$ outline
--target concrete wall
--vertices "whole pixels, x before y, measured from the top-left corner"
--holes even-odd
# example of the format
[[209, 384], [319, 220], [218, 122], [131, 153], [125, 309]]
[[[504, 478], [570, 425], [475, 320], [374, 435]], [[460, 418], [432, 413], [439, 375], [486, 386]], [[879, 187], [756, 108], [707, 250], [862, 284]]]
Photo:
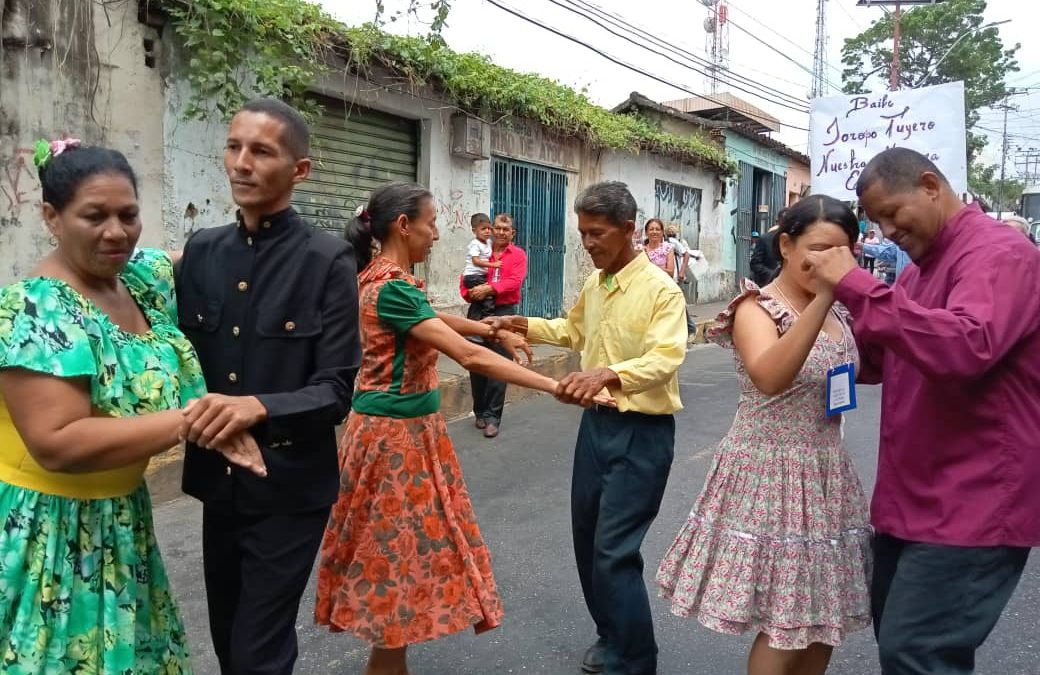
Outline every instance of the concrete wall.
[[104, 145], [125, 152], [138, 174], [144, 231], [142, 245], [165, 245], [161, 219], [161, 181], [163, 174], [163, 101], [158, 71], [146, 65], [146, 40], [154, 45], [158, 37], [156, 31], [138, 22], [136, 2], [95, 3], [52, 0], [7, 0], [1, 4], [4, 37], [0, 52], [0, 285], [26, 275], [51, 249], [40, 213], [39, 181], [31, 159], [33, 143], [39, 138], [80, 137], [85, 143]]
[[791, 205], [801, 196], [803, 191], [811, 190], [811, 172], [809, 166], [788, 157], [787, 188], [788, 195], [787, 206]]
[[[230, 223], [234, 210], [221, 161], [226, 128], [225, 120], [186, 121], [183, 116], [191, 93], [181, 66], [185, 59], [170, 29], [160, 41], [155, 30], [139, 22], [136, 2], [128, 0], [105, 4], [52, 0], [4, 0], [31, 8], [27, 18], [50, 31], [27, 31], [26, 45], [4, 45], [0, 58], [0, 284], [25, 275], [50, 248], [39, 214], [39, 184], [30, 158], [35, 138], [69, 135], [123, 150], [139, 173], [145, 244], [178, 249], [193, 230]], [[560, 169], [568, 174], [563, 306], [570, 307], [592, 266], [581, 245], [572, 204], [580, 189], [597, 180], [614, 179], [627, 181], [640, 204], [642, 221], [655, 212], [655, 180], [660, 179], [702, 190], [700, 246], [713, 268], [700, 288], [700, 300], [709, 301], [728, 294], [733, 264], [727, 265], [721, 184], [713, 173], [652, 154], [588, 151], [577, 139], [557, 137], [536, 123], [521, 121], [486, 128], [485, 145], [493, 155]], [[344, 75], [342, 67], [315, 88], [318, 93], [417, 121], [420, 132], [418, 180], [436, 195], [441, 238], [421, 270], [433, 305], [453, 312], [463, 308], [456, 283], [464, 262], [471, 214], [491, 210], [491, 161], [452, 156], [451, 120], [458, 110], [430, 89], [402, 89], [398, 79], [374, 77], [374, 83]]]

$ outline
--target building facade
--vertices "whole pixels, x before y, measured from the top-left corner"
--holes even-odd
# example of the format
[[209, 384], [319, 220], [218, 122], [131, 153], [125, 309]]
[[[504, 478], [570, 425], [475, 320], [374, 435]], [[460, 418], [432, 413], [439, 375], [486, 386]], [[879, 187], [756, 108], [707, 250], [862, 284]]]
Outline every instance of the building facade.
[[[392, 181], [416, 181], [429, 187], [436, 198], [441, 239], [421, 269], [432, 304], [448, 311], [462, 308], [458, 288], [473, 213], [512, 213], [518, 228], [517, 243], [528, 251], [530, 269], [523, 310], [532, 315], [557, 316], [573, 303], [591, 265], [581, 245], [572, 204], [580, 188], [603, 179], [627, 181], [640, 204], [640, 223], [655, 214], [682, 225], [684, 237], [707, 256], [711, 269], [692, 293], [691, 300], [711, 301], [727, 297], [733, 288], [732, 274], [725, 266], [725, 185], [716, 171], [649, 152], [635, 153], [594, 149], [528, 120], [512, 118], [494, 125], [466, 115], [431, 86], [405, 91], [390, 85], [392, 74], [370, 73], [364, 80], [342, 68], [314, 86], [324, 110], [312, 126], [314, 169], [311, 178], [296, 190], [294, 206], [315, 225], [338, 234], [373, 189]], [[221, 160], [226, 124], [222, 119], [188, 120], [185, 115], [191, 91], [180, 66], [185, 58], [172, 31], [138, 13], [137, 3], [123, 2], [85, 12], [69, 12], [67, 2], [42, 0], [53, 13], [43, 24], [54, 28], [41, 44], [5, 45], [0, 50], [0, 250], [0, 284], [25, 275], [50, 248], [39, 214], [39, 186], [30, 157], [34, 139], [70, 136], [122, 150], [140, 174], [142, 214], [146, 226], [141, 244], [177, 250], [194, 230], [229, 223], [235, 214]]]

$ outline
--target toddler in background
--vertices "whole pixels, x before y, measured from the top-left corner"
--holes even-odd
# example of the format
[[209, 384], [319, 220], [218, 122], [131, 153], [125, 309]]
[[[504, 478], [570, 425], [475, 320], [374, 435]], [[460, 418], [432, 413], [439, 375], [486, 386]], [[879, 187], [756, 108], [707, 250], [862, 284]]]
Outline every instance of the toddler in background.
[[[463, 273], [463, 282], [466, 289], [470, 289], [488, 282], [488, 270], [493, 270], [501, 267], [501, 263], [490, 261], [492, 253], [491, 239], [492, 226], [490, 218], [487, 214], [478, 213], [471, 216], [471, 226], [475, 238], [467, 245], [467, 258]], [[489, 316], [494, 312], [495, 304], [495, 297], [489, 297], [473, 304], [479, 304], [482, 316]]]

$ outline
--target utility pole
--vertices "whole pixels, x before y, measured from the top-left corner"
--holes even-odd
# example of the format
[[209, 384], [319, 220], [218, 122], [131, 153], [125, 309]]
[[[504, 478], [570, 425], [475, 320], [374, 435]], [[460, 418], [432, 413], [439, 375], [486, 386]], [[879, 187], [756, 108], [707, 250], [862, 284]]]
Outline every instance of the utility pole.
[[1004, 205], [1004, 199], [1006, 175], [1006, 167], [1009, 151], [1008, 120], [1008, 113], [1012, 110], [1017, 110], [1017, 108], [1009, 104], [1009, 97], [1023, 94], [1027, 91], [1013, 88], [1008, 88], [1003, 103], [996, 107], [1003, 110], [1002, 153], [1001, 163], [1000, 182], [997, 190], [995, 207], [999, 218], [1002, 214]]
[[857, 5], [865, 7], [895, 5], [892, 14], [894, 31], [893, 38], [893, 51], [890, 72], [890, 89], [894, 91], [899, 89], [901, 85], [901, 53], [902, 31], [902, 5], [935, 5], [945, 0], [858, 0]]
[[826, 22], [826, 6], [827, 0], [818, 0], [815, 50], [813, 76], [812, 98], [817, 98], [823, 96], [827, 93], [826, 76], [826, 47], [827, 43]]
[[890, 84], [890, 88], [893, 92], [900, 89], [900, 71], [901, 23], [902, 15], [900, 2], [896, 2], [893, 14], [894, 29], [893, 50], [893, 54], [891, 66]]

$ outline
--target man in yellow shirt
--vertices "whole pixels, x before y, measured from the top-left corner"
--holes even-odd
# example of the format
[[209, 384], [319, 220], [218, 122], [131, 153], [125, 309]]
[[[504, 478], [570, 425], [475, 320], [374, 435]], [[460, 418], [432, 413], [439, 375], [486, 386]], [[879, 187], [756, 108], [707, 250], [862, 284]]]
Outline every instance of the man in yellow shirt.
[[[624, 183], [605, 182], [589, 186], [575, 202], [583, 244], [598, 270], [587, 280], [575, 305], [562, 319], [506, 317], [499, 324], [527, 336], [530, 342], [566, 347], [581, 352], [582, 371], [563, 378], [557, 398], [586, 407], [578, 432], [572, 480], [572, 528], [577, 567], [587, 605], [596, 625], [599, 639], [584, 655], [582, 670], [613, 675], [651, 675], [656, 673], [656, 646], [640, 548], [646, 533], [658, 511], [674, 456], [674, 413], [681, 409], [677, 372], [685, 357], [687, 336], [685, 296], [671, 278], [632, 245], [638, 206]], [[593, 399], [605, 389], [616, 401], [617, 409], [593, 404]]]

